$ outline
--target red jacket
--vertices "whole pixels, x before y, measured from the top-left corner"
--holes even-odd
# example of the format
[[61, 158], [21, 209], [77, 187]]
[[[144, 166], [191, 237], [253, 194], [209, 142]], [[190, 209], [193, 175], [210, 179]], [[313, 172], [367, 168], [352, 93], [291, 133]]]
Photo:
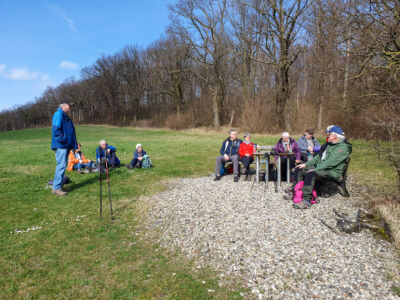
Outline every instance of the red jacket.
[[240, 157], [242, 157], [248, 154], [252, 157], [253, 157], [254, 149], [254, 143], [251, 143], [247, 144], [243, 142], [240, 144], [239, 153]]

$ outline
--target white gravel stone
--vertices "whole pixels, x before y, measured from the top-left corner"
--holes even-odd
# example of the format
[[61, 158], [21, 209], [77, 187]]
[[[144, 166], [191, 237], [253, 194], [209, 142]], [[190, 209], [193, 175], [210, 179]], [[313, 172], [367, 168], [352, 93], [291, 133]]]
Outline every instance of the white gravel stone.
[[210, 265], [220, 273], [220, 280], [224, 280], [224, 276], [240, 278], [244, 286], [248, 286], [256, 297], [279, 299], [307, 299], [311, 298], [334, 299], [400, 299], [392, 291], [391, 286], [400, 286], [399, 258], [390, 243], [376, 238], [368, 231], [364, 230], [360, 233], [339, 235], [334, 233], [318, 220], [323, 218], [329, 225], [335, 226], [335, 216], [332, 209], [354, 216], [362, 203], [359, 197], [344, 198], [338, 195], [328, 198], [320, 198], [321, 202], [306, 210], [292, 209], [292, 202], [282, 199], [283, 192], [275, 193], [272, 184], [265, 188], [263, 184], [255, 185], [251, 191], [252, 182], [240, 181], [234, 184], [232, 176], [225, 176], [217, 183], [210, 177], [182, 179], [172, 184], [170, 189], [148, 199], [152, 205], [148, 217], [148, 228], [158, 233], [159, 242], [165, 247], [172, 249], [178, 247], [190, 258], [195, 258], [201, 266]]

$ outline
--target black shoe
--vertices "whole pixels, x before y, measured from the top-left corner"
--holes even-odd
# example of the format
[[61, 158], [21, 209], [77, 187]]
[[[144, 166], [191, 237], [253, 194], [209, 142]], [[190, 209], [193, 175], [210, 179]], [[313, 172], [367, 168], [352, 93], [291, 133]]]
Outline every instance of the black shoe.
[[249, 181], [250, 179], [249, 180], [249, 176], [250, 175], [246, 174], [244, 181]]
[[125, 167], [129, 169], [133, 169], [132, 168], [131, 164], [126, 164]]
[[234, 178], [234, 182], [238, 182], [239, 179], [237, 175], [235, 175]]
[[214, 179], [214, 181], [217, 181], [221, 180], [221, 176], [217, 175], [216, 176]]

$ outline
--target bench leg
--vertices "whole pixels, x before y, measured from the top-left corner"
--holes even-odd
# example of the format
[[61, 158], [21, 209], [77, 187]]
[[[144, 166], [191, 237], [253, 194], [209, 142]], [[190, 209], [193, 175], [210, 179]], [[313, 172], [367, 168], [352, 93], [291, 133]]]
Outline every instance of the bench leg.
[[344, 180], [341, 184], [341, 188], [343, 193], [343, 196], [347, 198], [351, 196], [350, 195], [348, 191], [346, 186], [346, 182]]

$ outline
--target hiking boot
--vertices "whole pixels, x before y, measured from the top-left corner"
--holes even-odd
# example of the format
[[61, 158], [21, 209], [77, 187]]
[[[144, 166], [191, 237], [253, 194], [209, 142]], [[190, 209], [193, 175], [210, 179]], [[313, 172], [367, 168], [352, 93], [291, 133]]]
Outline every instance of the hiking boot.
[[289, 187], [284, 190], [285, 193], [288, 194], [293, 193], [294, 187], [294, 185], [292, 184], [290, 184]]
[[124, 166], [128, 169], [132, 169], [132, 168], [131, 164], [127, 164]]
[[83, 170], [82, 172], [86, 174], [90, 172], [88, 169]]
[[300, 209], [307, 209], [311, 207], [311, 204], [307, 202], [304, 200], [301, 201], [301, 202], [294, 204], [293, 203], [293, 208]]
[[250, 175], [246, 174], [244, 181], [249, 181], [250, 179], [249, 180], [249, 176]]
[[62, 190], [63, 189], [59, 189], [58, 190], [54, 190], [51, 192], [55, 195], [60, 196], [64, 196], [68, 193]]
[[234, 180], [234, 182], [238, 182], [239, 179], [237, 175], [235, 175], [234, 178], [233, 182]]
[[77, 171], [78, 174], [82, 174], [83, 172], [83, 170], [79, 169]]
[[245, 168], [242, 168], [240, 171], [241, 175], [245, 175], [247, 171]]
[[214, 179], [214, 181], [218, 181], [221, 180], [221, 176], [220, 175], [216, 175]]

